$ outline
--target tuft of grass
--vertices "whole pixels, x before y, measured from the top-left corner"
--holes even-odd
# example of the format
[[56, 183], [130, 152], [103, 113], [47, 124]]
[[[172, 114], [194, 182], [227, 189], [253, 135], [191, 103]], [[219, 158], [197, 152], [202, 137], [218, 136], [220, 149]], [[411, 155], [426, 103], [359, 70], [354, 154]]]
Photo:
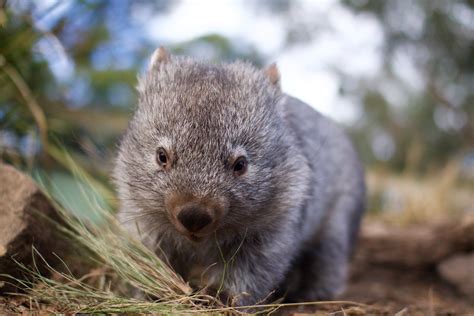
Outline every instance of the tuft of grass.
[[[87, 312], [142, 312], [146, 311], [161, 312], [173, 312], [183, 310], [195, 310], [198, 306], [201, 311], [205, 302], [209, 306], [218, 302], [212, 297], [192, 293], [191, 287], [165, 263], [139, 241], [133, 238], [123, 229], [115, 217], [112, 208], [104, 206], [103, 200], [99, 201], [96, 192], [103, 192], [104, 187], [100, 186], [98, 191], [96, 182], [64, 152], [61, 159], [77, 180], [79, 193], [86, 202], [84, 213], [93, 214], [92, 218], [100, 218], [100, 220], [91, 221], [74, 215], [64, 206], [60, 204], [45, 190], [45, 194], [53, 201], [63, 223], [55, 223], [57, 229], [90, 254], [90, 258], [108, 274], [102, 275], [98, 285], [93, 286], [88, 283], [90, 276], [79, 278], [72, 275], [66, 265], [66, 272], [59, 271], [50, 266], [36, 250], [33, 256], [42, 261], [51, 271], [54, 278], [47, 278], [38, 273], [38, 269], [32, 269], [20, 264], [20, 268], [33, 277], [33, 281], [23, 281], [17, 280], [30, 298], [38, 301], [50, 303], [62, 311]], [[61, 191], [52, 182], [52, 190], [58, 195]], [[46, 189], [46, 182], [40, 179], [40, 186]], [[146, 300], [154, 297], [154, 301]]]

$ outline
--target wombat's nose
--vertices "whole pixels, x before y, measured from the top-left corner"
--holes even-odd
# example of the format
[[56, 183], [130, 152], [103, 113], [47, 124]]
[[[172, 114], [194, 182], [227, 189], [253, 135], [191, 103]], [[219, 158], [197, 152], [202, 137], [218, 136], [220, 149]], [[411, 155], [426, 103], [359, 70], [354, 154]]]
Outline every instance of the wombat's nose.
[[207, 226], [212, 223], [212, 218], [206, 210], [195, 206], [191, 207], [186, 207], [182, 209], [179, 213], [177, 217], [183, 226], [190, 232], [195, 233], [201, 230]]

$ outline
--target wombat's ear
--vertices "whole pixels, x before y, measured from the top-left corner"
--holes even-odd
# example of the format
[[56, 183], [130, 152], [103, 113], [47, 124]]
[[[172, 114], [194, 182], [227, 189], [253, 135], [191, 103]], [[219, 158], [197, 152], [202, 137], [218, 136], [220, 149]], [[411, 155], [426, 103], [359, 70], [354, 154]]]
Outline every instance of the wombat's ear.
[[280, 87], [280, 73], [277, 67], [276, 63], [273, 63], [267, 67], [264, 71], [264, 72], [266, 76], [272, 84], [278, 87]]
[[160, 64], [169, 62], [170, 58], [170, 56], [167, 50], [162, 46], [159, 47], [159, 48], [155, 50], [151, 58], [150, 63], [148, 69], [150, 70], [160, 65]]

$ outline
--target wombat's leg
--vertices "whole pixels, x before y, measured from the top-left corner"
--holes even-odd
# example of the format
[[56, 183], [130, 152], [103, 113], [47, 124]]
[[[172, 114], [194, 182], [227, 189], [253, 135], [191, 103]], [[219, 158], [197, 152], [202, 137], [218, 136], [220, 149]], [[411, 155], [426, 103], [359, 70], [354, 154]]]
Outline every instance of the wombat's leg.
[[301, 269], [299, 273], [301, 277], [298, 288], [291, 291], [287, 296], [288, 301], [305, 301], [328, 300], [333, 299], [344, 290], [348, 272], [348, 267], [352, 249], [354, 243], [357, 235], [360, 219], [363, 209], [363, 202], [356, 197], [349, 195], [343, 195], [334, 204], [326, 223], [323, 224], [323, 229], [314, 244], [310, 245], [306, 247], [297, 268]]
[[[261, 303], [272, 294], [283, 280], [291, 261], [298, 249], [295, 235], [295, 231], [290, 225], [286, 230], [273, 234], [263, 234], [256, 237], [251, 237], [246, 240], [232, 262], [228, 264], [224, 278], [223, 289], [231, 301], [226, 303], [231, 303], [238, 306], [253, 305], [257, 303]], [[219, 278], [223, 275], [219, 273]]]

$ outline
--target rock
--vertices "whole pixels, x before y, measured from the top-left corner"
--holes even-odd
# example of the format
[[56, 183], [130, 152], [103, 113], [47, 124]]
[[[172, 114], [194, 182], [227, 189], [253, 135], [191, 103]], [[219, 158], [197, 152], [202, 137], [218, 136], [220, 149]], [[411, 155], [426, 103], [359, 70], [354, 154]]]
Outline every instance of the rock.
[[360, 235], [359, 242], [360, 247], [355, 256], [367, 259], [373, 264], [381, 265], [400, 266], [408, 268], [426, 268], [435, 266], [440, 262], [453, 255], [470, 251], [474, 251], [474, 216], [466, 216], [462, 220], [451, 223], [445, 223], [436, 227], [422, 227], [402, 228], [390, 227], [378, 224], [366, 224], [363, 228]]
[[[0, 163], [0, 274], [7, 274], [17, 278], [24, 278], [24, 274], [14, 260], [31, 267], [33, 256], [33, 247], [35, 247], [48, 263], [55, 267], [59, 261], [55, 254], [60, 256], [66, 252], [67, 246], [64, 238], [60, 236], [54, 224], [48, 219], [60, 220], [55, 209], [31, 178], [10, 166]], [[15, 291], [16, 287], [11, 284], [12, 280], [6, 277], [0, 276], [0, 293]], [[48, 270], [40, 258], [35, 258], [39, 273], [48, 274]]]
[[469, 254], [461, 254], [455, 255], [443, 261], [439, 264], [437, 268], [439, 273], [442, 278], [453, 285], [462, 293], [473, 300], [474, 300], [474, 252]]

